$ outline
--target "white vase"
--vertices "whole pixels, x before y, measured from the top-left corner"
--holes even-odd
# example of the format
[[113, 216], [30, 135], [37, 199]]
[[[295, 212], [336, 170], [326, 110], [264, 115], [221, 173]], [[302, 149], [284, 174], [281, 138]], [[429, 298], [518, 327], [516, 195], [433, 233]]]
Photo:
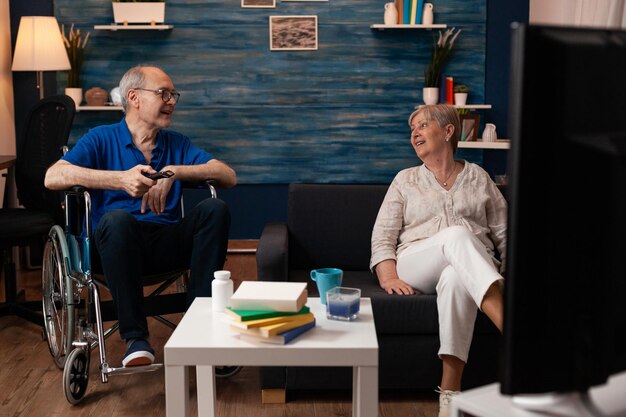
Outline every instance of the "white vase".
[[458, 106], [465, 106], [467, 102], [468, 93], [454, 93], [454, 104]]
[[398, 22], [398, 12], [396, 7], [394, 3], [390, 2], [385, 4], [384, 20], [384, 24], [387, 25], [396, 25]]
[[128, 3], [114, 2], [112, 4], [115, 23], [120, 23], [124, 24], [131, 23], [164, 23], [164, 16], [165, 2], [141, 2], [137, 3], [133, 2]]
[[423, 99], [424, 103], [428, 105], [437, 104], [439, 97], [439, 88], [435, 87], [424, 87], [423, 90]]
[[83, 92], [82, 88], [65, 88], [65, 94], [72, 98], [74, 100], [76, 107], [80, 106], [81, 103], [83, 98]]
[[433, 16], [433, 4], [431, 3], [424, 3], [423, 7], [422, 20], [422, 24], [425, 25], [432, 25], [434, 17]]
[[482, 135], [482, 141], [485, 142], [495, 142], [497, 139], [496, 127], [495, 124], [490, 123], [486, 123], [485, 128]]

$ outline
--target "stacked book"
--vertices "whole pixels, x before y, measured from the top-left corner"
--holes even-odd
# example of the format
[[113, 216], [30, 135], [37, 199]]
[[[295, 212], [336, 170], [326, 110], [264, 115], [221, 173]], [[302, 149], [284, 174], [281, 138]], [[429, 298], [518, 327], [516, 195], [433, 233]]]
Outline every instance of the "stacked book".
[[306, 304], [307, 296], [306, 283], [244, 281], [233, 295], [230, 304], [225, 310], [228, 316], [231, 329], [239, 334], [241, 339], [257, 342], [279, 344], [285, 344], [314, 327], [315, 327], [315, 318]]

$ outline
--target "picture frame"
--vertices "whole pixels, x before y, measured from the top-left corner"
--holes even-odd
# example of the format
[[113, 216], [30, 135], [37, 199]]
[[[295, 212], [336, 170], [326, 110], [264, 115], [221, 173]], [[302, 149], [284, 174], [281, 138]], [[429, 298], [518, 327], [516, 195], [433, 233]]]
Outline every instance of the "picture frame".
[[318, 17], [315, 15], [300, 15], [296, 16], [293, 15], [289, 16], [269, 16], [269, 38], [271, 51], [293, 51], [318, 50]]
[[460, 141], [477, 141], [480, 118], [480, 114], [467, 114], [463, 115], [460, 115], [461, 125], [461, 136]]
[[241, 8], [276, 8], [276, 0], [241, 0]]

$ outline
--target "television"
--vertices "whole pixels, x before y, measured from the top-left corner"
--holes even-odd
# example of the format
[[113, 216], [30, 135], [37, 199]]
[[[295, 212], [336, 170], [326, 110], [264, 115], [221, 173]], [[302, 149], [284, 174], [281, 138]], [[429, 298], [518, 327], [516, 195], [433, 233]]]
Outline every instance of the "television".
[[507, 191], [509, 203], [507, 259], [504, 296], [505, 304], [500, 392], [513, 397], [513, 402], [528, 408], [550, 408], [551, 403], [580, 393], [583, 403], [590, 388], [606, 383], [610, 376], [626, 370], [626, 32], [618, 30], [527, 25], [514, 23], [512, 29], [512, 52], [509, 127], [511, 142], [508, 165], [509, 187]]

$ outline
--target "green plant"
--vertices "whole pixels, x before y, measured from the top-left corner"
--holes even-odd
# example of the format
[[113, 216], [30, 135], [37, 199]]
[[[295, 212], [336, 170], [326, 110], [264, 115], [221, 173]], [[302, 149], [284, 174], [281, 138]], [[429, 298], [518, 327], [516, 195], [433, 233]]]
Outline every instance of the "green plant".
[[431, 62], [425, 69], [425, 87], [438, 87], [441, 73], [450, 56], [454, 43], [461, 32], [460, 28], [455, 34], [455, 27], [447, 30], [442, 35], [442, 31], [439, 31], [438, 41], [432, 43], [434, 44]]
[[112, 2], [131, 3], [133, 3], [138, 2], [136, 3], [143, 2], [165, 2], [165, 0], [112, 0]]
[[454, 93], [469, 93], [469, 89], [466, 85], [460, 84], [454, 86]]
[[84, 58], [84, 51], [90, 35], [89, 31], [83, 40], [83, 36], [79, 28], [74, 32], [74, 25], [72, 24], [67, 36], [65, 35], [64, 25], [62, 25], [62, 33], [63, 39], [67, 53], [70, 62], [71, 68], [68, 72], [67, 87], [70, 88], [80, 88], [80, 74]]

